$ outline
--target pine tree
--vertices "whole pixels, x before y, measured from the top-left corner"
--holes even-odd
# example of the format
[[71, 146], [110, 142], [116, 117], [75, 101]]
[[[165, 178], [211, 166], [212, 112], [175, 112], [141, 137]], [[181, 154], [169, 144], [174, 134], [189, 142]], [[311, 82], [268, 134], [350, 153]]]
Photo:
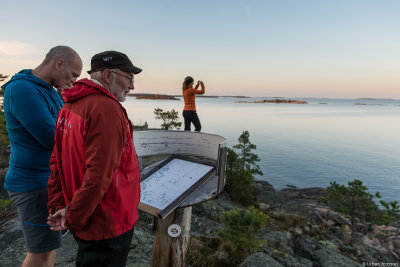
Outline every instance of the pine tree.
[[238, 154], [232, 149], [228, 148], [227, 154], [226, 175], [227, 179], [225, 189], [229, 194], [233, 200], [237, 201], [247, 206], [254, 204], [254, 193], [256, 188], [254, 175], [257, 174], [261, 175], [263, 174], [260, 168], [255, 162], [261, 161], [258, 156], [252, 152], [257, 147], [249, 141], [249, 131], [244, 131], [238, 139], [238, 144], [232, 147], [238, 151]]
[[263, 175], [263, 174], [260, 168], [260, 167], [255, 163], [260, 161], [259, 156], [255, 154], [251, 151], [256, 149], [256, 145], [251, 143], [249, 139], [249, 135], [250, 136], [248, 131], [243, 131], [243, 132], [238, 139], [238, 144], [233, 147], [234, 148], [239, 150], [239, 156], [238, 161], [240, 165], [242, 170], [249, 171], [254, 175], [254, 174]]
[[178, 122], [177, 120], [179, 119], [178, 112], [173, 109], [170, 111], [164, 111], [164, 110], [160, 108], [156, 108], [154, 109], [155, 119], [159, 119], [163, 120], [162, 126], [161, 124], [162, 129], [168, 130], [171, 128], [181, 129], [180, 128], [183, 122]]
[[0, 74], [0, 82], [4, 81], [8, 76], [6, 75]]
[[366, 223], [369, 222], [388, 225], [389, 224], [400, 219], [400, 206], [398, 205], [398, 201], [386, 202], [381, 200], [380, 203], [383, 207], [383, 210], [375, 203], [374, 198], [382, 198], [379, 192], [372, 194], [367, 191], [369, 189], [359, 180], [356, 179], [348, 182], [348, 186], [342, 185], [332, 181], [327, 189], [328, 194], [327, 197], [319, 199], [319, 201], [332, 207], [334, 210], [349, 216], [351, 221], [353, 233], [355, 225], [358, 220], [366, 227]]
[[[0, 82], [4, 81], [8, 76], [6, 75], [0, 74]], [[4, 94], [3, 90], [1, 88], [0, 93], [0, 95], [3, 96]]]
[[356, 222], [356, 218], [360, 219], [363, 224], [366, 224], [367, 221], [376, 221], [377, 217], [379, 213], [379, 208], [374, 201], [373, 198], [381, 198], [379, 191], [374, 195], [366, 191], [369, 189], [359, 180], [355, 179], [354, 181], [349, 181], [347, 186], [339, 184], [335, 182], [331, 182], [329, 187], [327, 187], [328, 196], [326, 198], [322, 198], [320, 201], [332, 207], [336, 211], [350, 216], [352, 227], [354, 227]]

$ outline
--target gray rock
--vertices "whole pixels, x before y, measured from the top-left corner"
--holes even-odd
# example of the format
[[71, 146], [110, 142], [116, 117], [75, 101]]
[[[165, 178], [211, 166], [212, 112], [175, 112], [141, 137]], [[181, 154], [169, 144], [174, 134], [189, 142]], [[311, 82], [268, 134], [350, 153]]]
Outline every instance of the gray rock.
[[192, 214], [191, 227], [191, 236], [200, 236], [210, 238], [216, 238], [217, 236], [218, 231], [222, 230], [222, 225], [214, 221], [208, 219], [204, 217], [202, 217]]
[[276, 191], [272, 185], [266, 181], [262, 180], [257, 180], [256, 182], [258, 187], [259, 187], [263, 190], [269, 192], [274, 192]]
[[59, 266], [62, 267], [66, 266], [71, 267], [75, 266], [75, 261], [78, 249], [78, 246], [76, 242], [73, 237], [73, 233], [69, 232], [62, 237], [62, 245], [57, 251], [55, 263], [55, 266]]
[[7, 209], [3, 215], [4, 216], [11, 219], [4, 221], [1, 226], [0, 243], [0, 266], [11, 266], [9, 267], [17, 266], [21, 266], [26, 254], [26, 249], [24, 241], [22, 232], [19, 227], [19, 220], [16, 214], [16, 209], [13, 205]]
[[[8, 231], [2, 234], [0, 238], [1, 247], [0, 254], [0, 266], [21, 266], [22, 263], [26, 255], [26, 248], [22, 232], [17, 228], [18, 219], [13, 220], [12, 223], [15, 224], [14, 229], [18, 229], [15, 231]], [[75, 266], [75, 259], [77, 248], [76, 243], [71, 234], [67, 234], [66, 236], [62, 238], [62, 246], [57, 251], [55, 263], [55, 266]], [[6, 239], [6, 243], [4, 242]]]
[[273, 258], [261, 252], [258, 252], [246, 258], [240, 265], [240, 267], [267, 267], [265, 266], [272, 267], [284, 267], [284, 266]]
[[[351, 247], [347, 247], [348, 250], [357, 252], [357, 256], [360, 262], [382, 262], [386, 263], [397, 262], [393, 257], [384, 254], [379, 252], [379, 251], [368, 246], [359, 238], [355, 236], [353, 236], [353, 240], [351, 244]], [[342, 250], [343, 254], [345, 252], [343, 248]]]
[[[7, 231], [0, 235], [0, 266], [15, 267], [21, 266], [22, 263], [26, 255], [26, 247], [22, 233], [18, 227], [18, 217], [8, 221]], [[154, 236], [151, 230], [145, 227], [138, 225], [135, 226], [134, 234], [131, 245], [131, 249], [128, 255], [127, 266], [134, 267], [151, 266], [151, 262]], [[62, 239], [62, 246], [57, 251], [55, 262], [55, 266], [64, 267], [71, 267], [75, 266], [75, 260], [78, 247], [73, 237], [72, 233], [67, 233]]]
[[271, 248], [289, 255], [294, 255], [292, 237], [291, 233], [278, 231], [273, 231], [266, 229], [261, 233], [260, 237], [261, 239], [266, 241], [266, 243], [263, 247], [263, 249], [266, 248]]
[[226, 200], [227, 201], [231, 201], [231, 198], [227, 192], [223, 191], [216, 199]]
[[21, 265], [25, 257], [26, 253], [26, 249], [22, 233], [21, 231], [20, 231], [9, 234], [7, 233], [2, 234], [2, 235], [1, 239], [5, 238], [8, 239], [8, 244], [6, 247], [2, 247], [0, 251], [0, 266], [16, 267]]
[[310, 212], [307, 208], [301, 205], [297, 202], [293, 200], [287, 199], [281, 195], [277, 192], [273, 192], [267, 191], [260, 187], [258, 187], [255, 192], [256, 203], [263, 203], [269, 205], [271, 211], [277, 212], [297, 215], [302, 216], [308, 216]]
[[126, 266], [131, 267], [144, 267], [151, 266], [152, 255], [153, 251], [154, 235], [150, 229], [137, 225], [134, 230], [134, 234], [131, 245], [131, 249], [129, 253]]
[[312, 267], [312, 262], [304, 258], [298, 257], [294, 254], [293, 248], [294, 244], [292, 240], [293, 236], [288, 232], [274, 231], [266, 229], [261, 232], [260, 238], [265, 241], [261, 251], [270, 256], [280, 263], [284, 266], [295, 267]]
[[[342, 225], [346, 224], [349, 225], [351, 224], [350, 220], [343, 215], [328, 208], [327, 208], [317, 207], [319, 208], [314, 208], [311, 213], [310, 220], [308, 221], [312, 222], [315, 221], [316, 223], [314, 224], [325, 223], [327, 222], [325, 221], [331, 220], [338, 224]], [[321, 219], [316, 219], [315, 216], [317, 216]]]
[[312, 225], [325, 224], [327, 219], [326, 218], [323, 213], [318, 211], [319, 210], [312, 210], [312, 211], [309, 217], [308, 218], [308, 223], [309, 221]]
[[398, 249], [400, 249], [400, 238], [395, 238], [393, 241], [393, 246]]
[[288, 254], [288, 251], [284, 251], [273, 247], [268, 247], [268, 245], [262, 248], [262, 252], [268, 255], [284, 266], [293, 267], [312, 267], [312, 263], [306, 259], [304, 258], [296, 257], [290, 254]]
[[295, 252], [298, 256], [303, 257], [309, 259], [313, 262], [313, 266], [333, 267], [340, 266], [352, 267], [361, 266], [361, 264], [346, 257], [335, 251], [325, 247], [310, 239], [297, 239], [295, 247]]
[[198, 216], [205, 217], [213, 220], [218, 221], [221, 214], [222, 213], [226, 211], [241, 208], [241, 207], [232, 202], [222, 199], [213, 199], [193, 206], [192, 213]]
[[266, 213], [267, 213], [270, 208], [270, 206], [271, 205], [267, 204], [261, 202], [259, 203], [258, 204], [258, 209]]
[[337, 245], [336, 246], [333, 242], [326, 240], [320, 240], [319, 243], [323, 246], [329, 249], [333, 250], [337, 252], [339, 252]]
[[317, 187], [313, 187], [309, 188], [286, 188], [279, 191], [279, 193], [286, 197], [290, 199], [310, 199], [317, 200], [322, 197], [326, 197], [327, 195], [327, 191], [325, 188]]
[[[308, 259], [301, 257], [296, 256], [296, 258], [295, 258], [297, 262], [300, 266], [309, 267], [314, 267], [313, 262]], [[290, 265], [286, 265], [289, 267], [293, 266], [289, 264]], [[295, 263], [296, 265], [296, 262]]]

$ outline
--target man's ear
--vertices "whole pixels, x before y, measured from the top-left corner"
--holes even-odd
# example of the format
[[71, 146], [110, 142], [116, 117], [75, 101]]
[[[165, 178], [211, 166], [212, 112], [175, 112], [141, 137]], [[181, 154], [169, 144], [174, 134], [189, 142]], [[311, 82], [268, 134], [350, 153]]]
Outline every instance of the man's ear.
[[56, 70], [61, 71], [63, 71], [65, 67], [64, 60], [61, 58], [60, 58], [56, 60], [55, 64]]
[[107, 84], [111, 84], [113, 77], [112, 72], [110, 70], [107, 69], [103, 70], [102, 75], [102, 77], [103, 81], [107, 83]]

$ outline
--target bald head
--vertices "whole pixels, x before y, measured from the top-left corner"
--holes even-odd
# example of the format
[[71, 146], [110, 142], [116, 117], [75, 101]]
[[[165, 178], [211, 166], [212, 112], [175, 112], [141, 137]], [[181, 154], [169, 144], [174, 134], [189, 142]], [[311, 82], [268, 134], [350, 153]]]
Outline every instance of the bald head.
[[77, 52], [71, 48], [67, 46], [63, 46], [59, 45], [50, 49], [42, 63], [36, 68], [31, 72], [36, 76], [41, 79], [45, 81], [50, 85], [60, 90], [71, 87], [72, 85], [80, 75], [82, 70], [83, 64], [81, 59]]
[[62, 45], [51, 48], [49, 51], [46, 55], [45, 59], [44, 59], [43, 63], [48, 64], [55, 61], [59, 59], [63, 59], [65, 63], [70, 64], [75, 61], [77, 60], [81, 62], [82, 62], [80, 57], [76, 51], [71, 48], [67, 46], [60, 46]]

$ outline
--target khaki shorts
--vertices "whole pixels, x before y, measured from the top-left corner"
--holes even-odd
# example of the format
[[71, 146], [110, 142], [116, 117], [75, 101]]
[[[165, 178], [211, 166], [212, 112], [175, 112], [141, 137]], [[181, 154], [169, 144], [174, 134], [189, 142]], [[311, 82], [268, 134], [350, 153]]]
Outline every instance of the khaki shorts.
[[48, 197], [47, 188], [41, 188], [41, 189], [25, 192], [12, 192], [8, 191], [10, 198], [17, 208], [20, 226], [24, 236], [26, 246], [28, 251], [34, 253], [38, 253], [50, 251], [59, 248], [61, 245], [61, 232], [51, 231], [47, 223], [48, 212], [47, 205]]

